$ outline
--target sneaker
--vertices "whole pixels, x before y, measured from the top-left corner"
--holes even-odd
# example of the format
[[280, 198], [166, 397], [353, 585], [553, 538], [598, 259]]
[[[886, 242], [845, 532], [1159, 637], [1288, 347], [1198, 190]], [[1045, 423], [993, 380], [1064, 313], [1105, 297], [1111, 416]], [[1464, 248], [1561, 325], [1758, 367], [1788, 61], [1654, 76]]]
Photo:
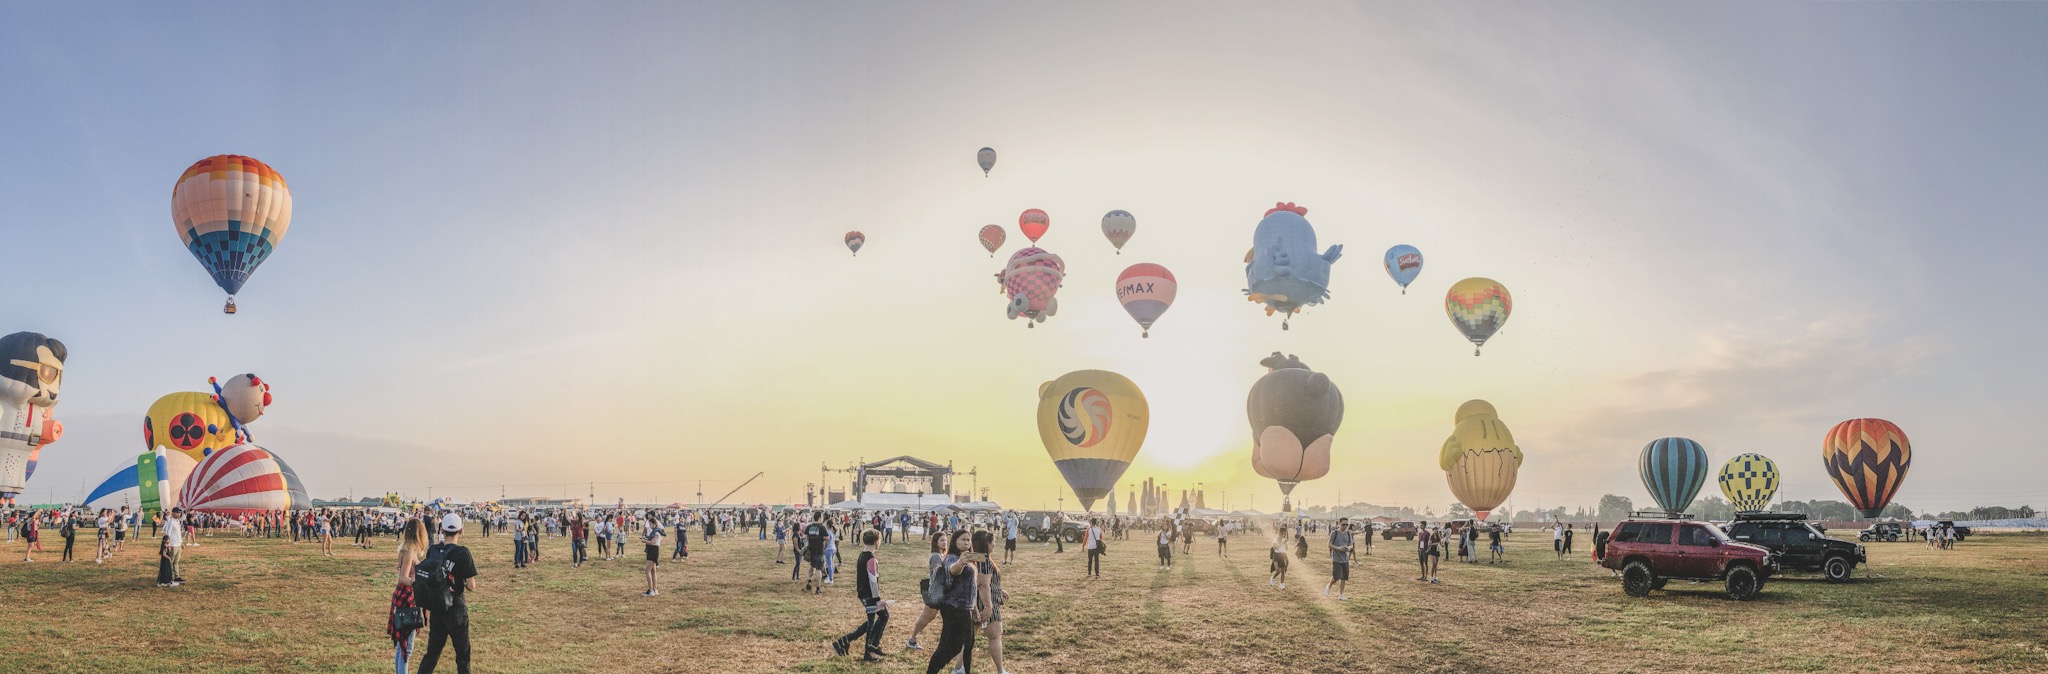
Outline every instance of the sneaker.
[[1345, 601], [1346, 597], [1343, 593], [1339, 593], [1338, 598], [1339, 601]]
[[1278, 585], [1278, 588], [1282, 590], [1286, 589], [1286, 586], [1284, 582], [1283, 582]]
[[170, 582], [169, 587], [179, 587], [184, 583], [181, 581], [175, 581], [171, 583]]
[[924, 650], [924, 648], [919, 644], [917, 640], [913, 638], [907, 641], [905, 648], [908, 650]]
[[882, 656], [879, 652], [870, 651], [865, 654], [861, 660], [864, 663], [877, 663], [882, 662]]
[[833, 640], [830, 645], [836, 656], [848, 656], [850, 644], [843, 638]]
[[1328, 597], [1330, 593], [1330, 589], [1327, 585], [1322, 592], [1322, 596]]

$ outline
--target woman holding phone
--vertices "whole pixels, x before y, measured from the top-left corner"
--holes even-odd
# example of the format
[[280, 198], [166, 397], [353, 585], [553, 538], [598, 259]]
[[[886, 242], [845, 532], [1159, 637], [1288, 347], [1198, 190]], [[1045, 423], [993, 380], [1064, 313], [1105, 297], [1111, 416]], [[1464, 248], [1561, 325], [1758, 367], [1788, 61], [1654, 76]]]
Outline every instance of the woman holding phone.
[[974, 630], [984, 616], [979, 607], [977, 564], [987, 560], [987, 554], [976, 554], [969, 549], [968, 531], [956, 531], [950, 536], [949, 553], [943, 560], [943, 573], [936, 579], [947, 583], [944, 600], [940, 609], [941, 639], [928, 663], [927, 674], [939, 674], [955, 656], [959, 657], [963, 671], [970, 674]]
[[[944, 532], [935, 531], [930, 538], [930, 552], [925, 583], [944, 562], [946, 556], [942, 547], [948, 539]], [[922, 631], [939, 613], [937, 609], [926, 606], [914, 624], [912, 633], [906, 644], [906, 648], [912, 650], [923, 650], [917, 639]]]

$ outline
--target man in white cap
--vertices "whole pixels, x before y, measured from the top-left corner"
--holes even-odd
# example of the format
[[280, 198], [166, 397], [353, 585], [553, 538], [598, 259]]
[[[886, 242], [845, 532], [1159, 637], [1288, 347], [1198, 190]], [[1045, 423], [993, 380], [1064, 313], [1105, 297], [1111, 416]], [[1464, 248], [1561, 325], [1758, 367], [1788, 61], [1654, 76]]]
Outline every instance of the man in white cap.
[[449, 513], [442, 518], [439, 528], [444, 542], [430, 547], [419, 565], [424, 568], [419, 574], [431, 573], [435, 568], [445, 569], [452, 595], [452, 606], [447, 610], [429, 611], [429, 643], [420, 664], [419, 674], [432, 674], [444, 646], [452, 639], [459, 674], [470, 674], [470, 649], [465, 591], [474, 589], [477, 572], [470, 551], [459, 543], [464, 524], [459, 514]]

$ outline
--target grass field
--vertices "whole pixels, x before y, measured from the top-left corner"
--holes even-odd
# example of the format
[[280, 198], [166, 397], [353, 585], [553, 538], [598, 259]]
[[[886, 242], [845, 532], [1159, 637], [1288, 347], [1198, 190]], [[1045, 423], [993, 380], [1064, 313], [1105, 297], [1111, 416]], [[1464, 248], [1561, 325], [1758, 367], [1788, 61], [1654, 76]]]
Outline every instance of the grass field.
[[[1267, 588], [1265, 553], [1250, 539], [1238, 539], [1228, 561], [1203, 541], [1170, 572], [1158, 572], [1150, 540], [1117, 541], [1098, 581], [1083, 577], [1083, 556], [1027, 544], [1005, 572], [1008, 669], [1014, 672], [1672, 672], [2048, 672], [2048, 535], [1979, 535], [1950, 553], [1910, 543], [1872, 544], [1873, 566], [1848, 585], [1830, 585], [1806, 574], [1776, 578], [1754, 603], [1725, 600], [1716, 586], [1677, 582], [1645, 599], [1631, 599], [1584, 555], [1557, 562], [1542, 534], [1522, 533], [1509, 539], [1510, 564], [1444, 565], [1441, 586], [1415, 582], [1412, 550], [1402, 541], [1384, 542], [1355, 569], [1348, 602], [1319, 596], [1329, 566], [1323, 553], [1300, 562], [1286, 591]], [[395, 554], [388, 538], [369, 552], [339, 544], [332, 559], [311, 546], [217, 536], [188, 551], [183, 588], [154, 588], [154, 547], [134, 548], [106, 566], [58, 563], [53, 550], [24, 565], [15, 543], [0, 566], [0, 672], [388, 672], [392, 647], [383, 634]], [[543, 561], [530, 570], [511, 570], [509, 538], [470, 539], [482, 572], [471, 602], [476, 668], [489, 672], [922, 672], [922, 653], [905, 653], [873, 667], [830, 656], [825, 642], [861, 620], [850, 577], [821, 596], [803, 596], [773, 560], [773, 543], [741, 538], [694, 546], [691, 561], [662, 566], [662, 596], [642, 598], [639, 561], [598, 562], [571, 570], [564, 538], [543, 542]], [[909, 632], [926, 551], [915, 544], [885, 547], [884, 589], [902, 602], [884, 644], [895, 653]], [[978, 654], [977, 671], [994, 671]]]

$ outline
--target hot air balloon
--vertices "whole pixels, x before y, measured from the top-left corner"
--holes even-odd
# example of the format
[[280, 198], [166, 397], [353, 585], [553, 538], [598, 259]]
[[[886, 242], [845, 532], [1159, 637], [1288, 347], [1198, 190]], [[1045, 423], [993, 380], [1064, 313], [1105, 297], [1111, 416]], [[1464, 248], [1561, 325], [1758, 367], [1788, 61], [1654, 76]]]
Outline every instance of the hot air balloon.
[[179, 505], [189, 510], [229, 515], [250, 514], [268, 511], [309, 508], [312, 504], [296, 474], [270, 451], [254, 444], [240, 444], [220, 451], [198, 463], [179, 492]]
[[1719, 472], [1718, 479], [1721, 490], [1738, 512], [1756, 512], [1766, 510], [1779, 484], [1779, 473], [1774, 463], [1768, 458], [1756, 453], [1746, 453], [1735, 456], [1725, 463]]
[[1092, 503], [1107, 496], [1141, 448], [1149, 425], [1149, 407], [1141, 391], [1131, 380], [1117, 373], [1099, 370], [1083, 370], [1068, 373], [1039, 387], [1036, 420], [1042, 444], [1084, 507], [1092, 511]]
[[196, 462], [217, 451], [249, 440], [239, 423], [221, 403], [221, 396], [199, 392], [177, 392], [162, 396], [149, 407], [143, 425], [146, 452], [161, 447], [184, 453]]
[[1420, 251], [1412, 246], [1403, 244], [1391, 247], [1386, 253], [1384, 259], [1384, 266], [1388, 274], [1402, 289], [1404, 296], [1406, 289], [1420, 273], [1423, 261]]
[[252, 373], [231, 376], [225, 386], [212, 378], [208, 378], [220, 402], [244, 433], [245, 441], [249, 439], [245, 425], [261, 417], [273, 400], [269, 384]]
[[1639, 459], [1639, 471], [1642, 481], [1654, 500], [1668, 513], [1681, 513], [1688, 507], [1704, 483], [1707, 473], [1707, 456], [1702, 446], [1689, 438], [1667, 437], [1650, 442], [1643, 449]]
[[1268, 210], [1255, 229], [1253, 247], [1246, 260], [1247, 296], [1251, 302], [1266, 304], [1266, 314], [1283, 313], [1283, 330], [1288, 328], [1288, 320], [1304, 306], [1319, 304], [1327, 298], [1331, 265], [1341, 257], [1342, 245], [1333, 245], [1320, 255], [1316, 251], [1316, 236], [1313, 228], [1305, 218], [1306, 208], [1283, 202]]
[[977, 162], [980, 168], [983, 170], [986, 178], [996, 161], [996, 151], [988, 147], [983, 147], [977, 153]]
[[116, 468], [81, 500], [87, 509], [96, 511], [102, 508], [118, 509], [124, 505], [136, 509], [145, 515], [179, 506], [178, 493], [197, 463], [182, 453], [159, 448], [121, 461]]
[[173, 224], [182, 242], [228, 295], [224, 313], [236, 313], [234, 297], [257, 267], [275, 251], [290, 224], [293, 201], [283, 178], [269, 166], [248, 156], [220, 155], [200, 160], [186, 170], [174, 186], [172, 205]]
[[1006, 295], [1011, 298], [1006, 311], [1011, 320], [1021, 316], [1031, 319], [1026, 327], [1032, 327], [1057, 313], [1058, 305], [1055, 295], [1060, 288], [1064, 273], [1064, 263], [1058, 256], [1034, 246], [1019, 250], [1009, 260], [1001, 276]]
[[1453, 494], [1481, 520], [1485, 520], [1492, 509], [1504, 502], [1514, 488], [1524, 456], [1508, 428], [1498, 418], [1495, 408], [1485, 400], [1471, 400], [1461, 405], [1455, 415], [1455, 429], [1441, 448], [1439, 460]]
[[1323, 477], [1329, 472], [1333, 437], [1343, 418], [1342, 394], [1326, 375], [1312, 371], [1297, 358], [1276, 353], [1260, 363], [1270, 370], [1254, 384], [1248, 397], [1247, 410], [1254, 441], [1252, 464], [1257, 474], [1277, 481], [1283, 494], [1283, 512], [1291, 510], [1290, 492], [1298, 483]]
[[864, 245], [865, 239], [864, 234], [858, 231], [849, 231], [844, 236], [844, 242], [847, 248], [856, 256], [861, 247]]
[[1156, 264], [1140, 263], [1129, 267], [1122, 272], [1117, 280], [1117, 296], [1124, 309], [1141, 325], [1143, 337], [1149, 337], [1149, 328], [1171, 305], [1176, 295], [1177, 285], [1173, 275], [1164, 267]]
[[1046, 232], [1049, 228], [1049, 216], [1045, 211], [1038, 209], [1029, 209], [1019, 214], [1019, 229], [1026, 235], [1027, 239], [1035, 244]]
[[63, 424], [50, 416], [59, 396], [68, 350], [60, 341], [32, 332], [17, 332], [0, 338], [0, 502], [9, 503], [26, 488], [26, 483], [33, 472], [42, 447], [58, 440], [63, 435]]
[[1112, 210], [1103, 217], [1101, 225], [1105, 236], [1117, 250], [1118, 254], [1123, 246], [1134, 234], [1136, 225], [1134, 216], [1127, 211], [1119, 210]]
[[1508, 291], [1498, 283], [1489, 279], [1475, 277], [1459, 281], [1448, 291], [1446, 299], [1446, 311], [1452, 322], [1475, 346], [1475, 356], [1480, 354], [1479, 348], [1508, 320], [1512, 307], [1512, 299]]
[[1910, 467], [1912, 456], [1910, 442], [1902, 430], [1891, 422], [1873, 418], [1843, 421], [1832, 428], [1824, 439], [1822, 457], [1827, 471], [1840, 490], [1865, 518], [1879, 517], [1896, 493]]
[[981, 228], [978, 234], [979, 242], [991, 255], [999, 249], [1006, 240], [1006, 230], [998, 225], [990, 224]]

